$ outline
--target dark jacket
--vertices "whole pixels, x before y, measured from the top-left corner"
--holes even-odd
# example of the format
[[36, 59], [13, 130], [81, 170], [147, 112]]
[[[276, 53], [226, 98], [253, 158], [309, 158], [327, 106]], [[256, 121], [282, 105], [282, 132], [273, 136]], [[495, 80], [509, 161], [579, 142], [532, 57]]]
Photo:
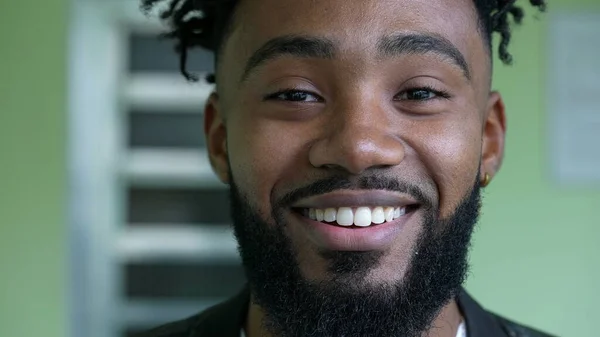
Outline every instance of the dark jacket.
[[[135, 337], [239, 337], [241, 329], [245, 321], [250, 297], [249, 290], [246, 289], [238, 295], [199, 314], [184, 320], [168, 324]], [[510, 321], [486, 311], [463, 290], [456, 300], [466, 320], [468, 337], [552, 337], [549, 335]]]

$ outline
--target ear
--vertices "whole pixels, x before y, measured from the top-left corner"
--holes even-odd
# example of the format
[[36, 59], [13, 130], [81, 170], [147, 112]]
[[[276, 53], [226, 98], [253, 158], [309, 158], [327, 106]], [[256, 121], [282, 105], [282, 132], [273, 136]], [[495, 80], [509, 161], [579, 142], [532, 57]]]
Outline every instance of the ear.
[[487, 106], [484, 117], [483, 130], [483, 135], [481, 164], [480, 173], [483, 180], [485, 175], [489, 175], [489, 179], [493, 178], [500, 168], [503, 160], [505, 143], [506, 129], [506, 125], [505, 108], [504, 103], [500, 94], [496, 92], [492, 92], [489, 97]]
[[205, 107], [204, 116], [204, 129], [209, 159], [213, 170], [223, 183], [229, 183], [229, 169], [227, 149], [227, 133], [219, 103], [219, 98], [216, 93], [212, 93], [208, 99]]

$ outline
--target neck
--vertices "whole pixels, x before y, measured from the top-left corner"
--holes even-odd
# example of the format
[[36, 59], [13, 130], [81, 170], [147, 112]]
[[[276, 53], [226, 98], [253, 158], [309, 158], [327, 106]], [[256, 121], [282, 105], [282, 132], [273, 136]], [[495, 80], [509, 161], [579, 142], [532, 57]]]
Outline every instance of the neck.
[[261, 307], [257, 305], [251, 299], [249, 306], [248, 314], [244, 328], [246, 332], [246, 337], [262, 337], [260, 336], [269, 337], [274, 337], [271, 333], [266, 330], [262, 323], [264, 319], [264, 312]]
[[[430, 326], [428, 330], [423, 332], [422, 337], [456, 337], [458, 328], [463, 319], [461, 312], [456, 301], [453, 300], [445, 306], [442, 309]], [[251, 299], [246, 322], [244, 327], [247, 337], [278, 337], [266, 330], [262, 323], [265, 316], [264, 312], [261, 307], [257, 305]]]

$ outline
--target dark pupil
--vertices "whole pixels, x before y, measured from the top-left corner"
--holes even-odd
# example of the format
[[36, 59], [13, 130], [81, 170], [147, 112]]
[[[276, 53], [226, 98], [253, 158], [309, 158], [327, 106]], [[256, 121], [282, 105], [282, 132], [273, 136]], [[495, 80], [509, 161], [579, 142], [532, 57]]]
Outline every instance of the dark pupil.
[[430, 95], [429, 91], [423, 90], [415, 90], [407, 93], [408, 99], [417, 100], [423, 100], [428, 99]]
[[291, 92], [286, 95], [288, 100], [295, 101], [303, 101], [307, 99], [308, 95], [307, 93], [299, 92]]

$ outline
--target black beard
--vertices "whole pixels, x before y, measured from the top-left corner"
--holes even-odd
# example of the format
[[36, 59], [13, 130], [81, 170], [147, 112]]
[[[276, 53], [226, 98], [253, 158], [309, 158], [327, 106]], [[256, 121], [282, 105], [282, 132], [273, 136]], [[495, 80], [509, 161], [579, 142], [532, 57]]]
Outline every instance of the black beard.
[[381, 255], [377, 252], [320, 252], [330, 263], [331, 280], [311, 283], [302, 276], [291, 241], [284, 233], [282, 206], [310, 195], [316, 195], [351, 186], [350, 182], [344, 178], [334, 177], [314, 184], [292, 193], [284, 200], [274, 203], [272, 214], [275, 224], [270, 225], [253, 209], [246, 196], [239, 192], [236, 184], [232, 180], [230, 191], [234, 232], [239, 245], [239, 250], [254, 300], [265, 313], [264, 327], [278, 337], [306, 336], [383, 337], [417, 337], [428, 329], [442, 308], [458, 294], [466, 277], [468, 266], [468, 253], [472, 232], [478, 218], [480, 205], [480, 188], [477, 183], [448, 219], [438, 219], [438, 212], [424, 196], [417, 187], [403, 185], [385, 178], [372, 177], [361, 180], [360, 186], [353, 186], [364, 189], [385, 189], [408, 193], [426, 204], [423, 230], [416, 244], [416, 250], [404, 279], [398, 285], [380, 286], [357, 283], [377, 262]]

